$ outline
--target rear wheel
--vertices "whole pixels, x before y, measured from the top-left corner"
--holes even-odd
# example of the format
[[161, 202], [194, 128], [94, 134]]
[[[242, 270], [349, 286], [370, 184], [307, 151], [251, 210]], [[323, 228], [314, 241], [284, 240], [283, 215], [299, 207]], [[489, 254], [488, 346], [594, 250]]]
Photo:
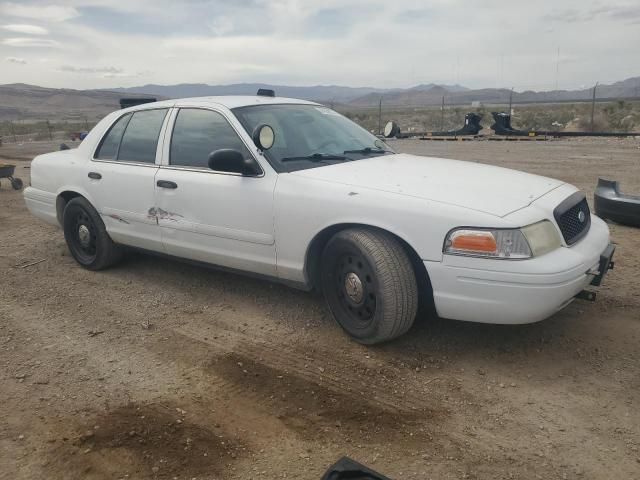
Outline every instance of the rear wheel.
[[122, 248], [114, 243], [109, 236], [99, 214], [87, 200], [81, 197], [77, 197], [70, 200], [65, 207], [63, 217], [64, 236], [71, 254], [78, 263], [85, 268], [92, 270], [100, 270], [108, 267], [118, 262], [122, 257]]
[[418, 305], [418, 291], [416, 279], [411, 263], [401, 244], [390, 233], [364, 228], [356, 228], [340, 231], [330, 239], [322, 255], [321, 276], [322, 288], [330, 309], [339, 325], [358, 342], [366, 344], [380, 343], [397, 337], [409, 330], [416, 316]]

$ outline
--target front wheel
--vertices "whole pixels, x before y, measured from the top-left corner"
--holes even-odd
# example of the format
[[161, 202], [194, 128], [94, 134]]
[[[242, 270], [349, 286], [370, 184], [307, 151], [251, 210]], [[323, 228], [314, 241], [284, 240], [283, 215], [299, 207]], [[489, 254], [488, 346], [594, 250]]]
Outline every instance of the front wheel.
[[321, 270], [321, 282], [323, 291], [330, 309], [339, 325], [358, 342], [365, 344], [375, 344], [393, 339], [408, 331], [415, 319], [418, 306], [418, 290], [415, 274], [408, 256], [397, 239], [387, 232], [364, 228], [354, 228], [338, 232], [328, 242], [323, 252]]
[[122, 247], [114, 243], [109, 236], [100, 216], [93, 206], [84, 197], [77, 197], [70, 200], [65, 207], [63, 214], [63, 226], [65, 239], [71, 254], [80, 265], [90, 270], [100, 270], [108, 267], [118, 262], [122, 256]]

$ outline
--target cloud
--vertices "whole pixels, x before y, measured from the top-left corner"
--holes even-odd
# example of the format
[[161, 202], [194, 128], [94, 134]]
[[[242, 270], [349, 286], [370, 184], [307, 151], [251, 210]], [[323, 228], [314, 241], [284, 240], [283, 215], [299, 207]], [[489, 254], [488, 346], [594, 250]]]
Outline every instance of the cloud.
[[23, 64], [21, 65], [27, 64], [27, 61], [25, 59], [16, 57], [6, 57], [5, 60], [6, 61], [10, 63], [19, 64]]
[[556, 10], [544, 16], [545, 20], [569, 23], [584, 23], [599, 19], [606, 19], [616, 21], [622, 21], [626, 23], [635, 23], [640, 21], [640, 6], [624, 5], [608, 5], [604, 7], [590, 8], [578, 8], [572, 9]]
[[57, 71], [85, 75], [90, 75], [99, 76], [102, 78], [131, 78], [139, 76], [141, 75], [138, 73], [130, 73], [125, 71], [124, 69], [113, 66], [93, 67], [80, 67], [69, 65], [62, 65]]
[[234, 31], [234, 23], [232, 19], [226, 16], [221, 16], [212, 20], [209, 24], [209, 28], [214, 35], [219, 36], [223, 36], [228, 34]]
[[[584, 84], [606, 83], [638, 75], [638, 47], [640, 40], [640, 4], [635, 0], [538, 0], [536, 7], [516, 1], [504, 9], [504, 0], [473, 2], [466, 0], [329, 0], [318, 2], [307, 0], [191, 0], [180, 2], [169, 0], [0, 0], [0, 82], [23, 82], [75, 88], [105, 88], [148, 84], [261, 82], [295, 85], [336, 84], [355, 86], [404, 87], [424, 83], [457, 83], [471, 87], [512, 87], [539, 90], [556, 86], [556, 48], [561, 47], [558, 87], [571, 88]], [[49, 34], [4, 29], [2, 25], [30, 25], [46, 29]], [[2, 60], [11, 55], [28, 61], [28, 67]]]
[[136, 73], [131, 73], [119, 72], [117, 73], [106, 73], [101, 77], [104, 78], [131, 78], [140, 76], [140, 74]]
[[593, 15], [603, 15], [611, 19], [616, 20], [633, 23], [640, 21], [640, 6], [636, 5], [630, 6], [609, 6], [603, 7], [593, 10]]
[[119, 74], [123, 73], [123, 69], [111, 66], [101, 67], [79, 67], [68, 65], [64, 65], [59, 68], [59, 71], [66, 72], [76, 73], [81, 74]]
[[9, 2], [0, 3], [0, 16], [34, 19], [50, 22], [62, 22], [76, 17], [80, 14], [74, 7], [61, 5], [26, 5]]
[[33, 35], [48, 35], [48, 30], [42, 27], [34, 25], [24, 24], [9, 24], [7, 25], [2, 25], [0, 28], [9, 31], [22, 34]]
[[56, 48], [60, 47], [60, 43], [55, 40], [43, 38], [17, 37], [19, 38], [7, 38], [2, 40], [0, 44], [12, 47], [25, 48]]

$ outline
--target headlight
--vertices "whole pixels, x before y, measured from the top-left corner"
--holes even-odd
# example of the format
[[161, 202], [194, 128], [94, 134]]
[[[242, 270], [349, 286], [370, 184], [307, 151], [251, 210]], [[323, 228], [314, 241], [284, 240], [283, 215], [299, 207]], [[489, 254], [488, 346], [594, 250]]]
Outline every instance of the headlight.
[[502, 259], [524, 259], [538, 256], [553, 250], [561, 245], [559, 235], [551, 222], [545, 220], [519, 229], [458, 228], [451, 231], [447, 236], [444, 246], [444, 253], [450, 254], [474, 256]]
[[525, 227], [524, 226], [521, 230], [527, 240], [532, 252], [533, 256], [539, 256], [549, 252], [558, 248], [561, 246], [561, 239], [555, 226], [549, 220], [545, 220]]

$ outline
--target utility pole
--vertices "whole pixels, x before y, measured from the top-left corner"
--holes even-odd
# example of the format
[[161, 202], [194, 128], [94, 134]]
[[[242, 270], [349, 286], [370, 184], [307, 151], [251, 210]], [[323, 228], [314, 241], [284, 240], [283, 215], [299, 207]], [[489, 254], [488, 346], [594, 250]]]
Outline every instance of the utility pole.
[[445, 101], [445, 97], [443, 94], [442, 98], [441, 113], [441, 118], [440, 131], [444, 131], [444, 119]]
[[593, 88], [592, 105], [591, 111], [590, 126], [590, 131], [593, 132], [594, 130], [594, 116], [595, 108], [596, 90], [599, 82], [596, 82], [596, 83]]
[[46, 123], [49, 135], [49, 139], [52, 140], [53, 140], [52, 135], [51, 126], [49, 120], [46, 120]]
[[382, 97], [381, 95], [379, 100], [378, 119], [378, 134], [381, 135], [382, 135], [382, 123], [381, 125], [382, 119]]
[[557, 92], [558, 88], [559, 66], [560, 54], [560, 47], [558, 47], [557, 50], [556, 66], [555, 79], [555, 89]]
[[15, 130], [12, 121], [9, 121], [10, 129], [12, 133], [14, 139], [14, 143], [17, 143], [17, 140]]
[[511, 115], [512, 111], [512, 99], [514, 87], [512, 87], [510, 91], [509, 102], [509, 107], [508, 114]]

